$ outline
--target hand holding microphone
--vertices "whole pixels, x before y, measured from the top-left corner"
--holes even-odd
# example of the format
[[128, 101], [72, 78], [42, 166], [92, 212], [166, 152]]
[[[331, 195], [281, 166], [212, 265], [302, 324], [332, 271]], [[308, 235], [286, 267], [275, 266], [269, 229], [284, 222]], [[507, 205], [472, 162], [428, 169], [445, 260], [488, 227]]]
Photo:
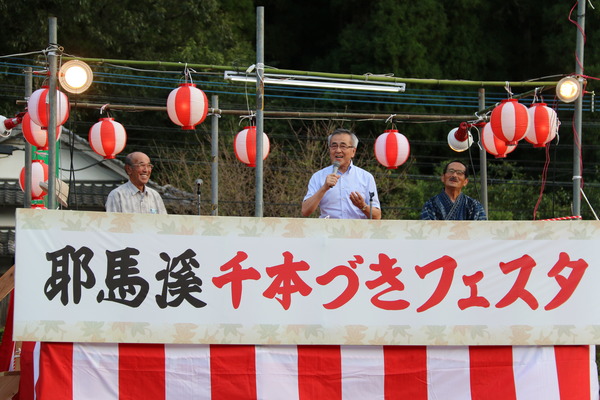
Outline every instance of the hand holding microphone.
[[340, 166], [340, 162], [336, 160], [336, 161], [333, 162], [332, 167], [332, 173], [327, 176], [325, 184], [326, 184], [328, 188], [331, 188], [335, 186], [339, 177], [337, 174], [338, 171]]

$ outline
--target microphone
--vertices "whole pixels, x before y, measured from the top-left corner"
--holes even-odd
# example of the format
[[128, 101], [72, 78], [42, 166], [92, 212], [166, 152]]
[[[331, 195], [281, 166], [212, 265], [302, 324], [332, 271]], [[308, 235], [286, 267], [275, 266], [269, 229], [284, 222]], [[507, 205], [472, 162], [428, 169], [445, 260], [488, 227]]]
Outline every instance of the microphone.
[[333, 162], [332, 167], [332, 172], [333, 174], [337, 174], [338, 170], [340, 166], [340, 162], [336, 160], [336, 161]]

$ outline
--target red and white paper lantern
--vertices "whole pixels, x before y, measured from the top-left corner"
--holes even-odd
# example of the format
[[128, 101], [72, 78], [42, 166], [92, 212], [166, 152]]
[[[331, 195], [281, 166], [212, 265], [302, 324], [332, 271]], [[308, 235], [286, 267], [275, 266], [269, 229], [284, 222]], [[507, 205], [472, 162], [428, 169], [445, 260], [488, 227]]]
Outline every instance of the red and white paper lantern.
[[[22, 128], [23, 134], [28, 143], [36, 147], [40, 150], [44, 151], [48, 150], [48, 136], [47, 131], [33, 121], [30, 116], [28, 112], [23, 116], [22, 124]], [[56, 126], [56, 139], [58, 142], [62, 129], [62, 125]]]
[[500, 105], [493, 110], [490, 117], [490, 121], [494, 134], [500, 139], [504, 141], [509, 145], [514, 145], [526, 135], [529, 125], [529, 114], [526, 107], [515, 99], [507, 99], [502, 101]]
[[[31, 166], [31, 190], [32, 200], [40, 200], [46, 196], [46, 192], [39, 186], [40, 182], [48, 182], [48, 165], [42, 160], [33, 160]], [[20, 174], [19, 185], [20, 183], [21, 190], [25, 191], [25, 167], [23, 167]]]
[[107, 159], [114, 159], [116, 154], [118, 154], [125, 148], [127, 137], [126, 132], [122, 124], [117, 122], [112, 118], [108, 117], [106, 118], [102, 118], [89, 129], [89, 142], [93, 151]]
[[533, 145], [533, 147], [543, 147], [556, 137], [560, 123], [556, 111], [548, 106], [544, 103], [535, 103], [528, 110], [530, 121], [530, 126], [524, 139]]
[[190, 130], [195, 129], [195, 126], [203, 122], [208, 114], [208, 100], [206, 94], [201, 90], [197, 88], [195, 84], [189, 83], [182, 83], [179, 88], [173, 90], [169, 95], [167, 101], [167, 109], [169, 117], [172, 122], [180, 126], [185, 130]]
[[[32, 121], [43, 129], [47, 129], [50, 117], [49, 96], [49, 88], [46, 86], [34, 91], [28, 101], [28, 112]], [[68, 120], [70, 107], [68, 97], [63, 93], [57, 90], [56, 120], [58, 125], [63, 125]]]
[[[234, 152], [237, 159], [251, 168], [256, 166], [256, 126], [247, 126], [234, 137]], [[262, 155], [263, 161], [268, 156], [270, 149], [270, 143], [267, 136], [263, 131], [262, 146]]]
[[374, 152], [378, 162], [389, 169], [395, 169], [406, 161], [410, 154], [410, 146], [406, 137], [395, 129], [384, 130], [384, 133], [378, 136], [374, 145]]
[[517, 145], [508, 146], [505, 141], [501, 140], [494, 134], [491, 123], [487, 123], [484, 127], [481, 136], [481, 141], [484, 148], [487, 152], [495, 156], [495, 158], [505, 158], [507, 154], [508, 154], [515, 150]]

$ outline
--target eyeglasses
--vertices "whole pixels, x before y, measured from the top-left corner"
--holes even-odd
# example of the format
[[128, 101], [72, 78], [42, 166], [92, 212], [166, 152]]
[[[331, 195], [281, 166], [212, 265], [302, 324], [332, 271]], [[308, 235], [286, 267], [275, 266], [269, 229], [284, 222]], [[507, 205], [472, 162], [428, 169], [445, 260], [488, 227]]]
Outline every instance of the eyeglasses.
[[333, 143], [335, 144], [330, 144], [329, 147], [332, 150], [337, 150], [338, 148], [343, 151], [354, 147], [355, 146], [350, 146], [346, 144], [343, 143], [338, 145], [337, 143]]
[[466, 171], [462, 170], [449, 169], [445, 172], [450, 175], [455, 174], [459, 176], [464, 176]]
[[153, 169], [154, 165], [152, 164], [141, 163], [138, 163], [130, 165], [138, 169], [142, 169], [146, 168]]

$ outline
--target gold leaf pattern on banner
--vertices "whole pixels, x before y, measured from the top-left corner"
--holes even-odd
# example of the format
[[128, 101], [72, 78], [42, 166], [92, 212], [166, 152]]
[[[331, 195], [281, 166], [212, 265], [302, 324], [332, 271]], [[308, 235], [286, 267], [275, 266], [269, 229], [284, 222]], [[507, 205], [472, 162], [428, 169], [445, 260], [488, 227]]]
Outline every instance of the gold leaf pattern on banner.
[[[306, 236], [304, 230], [307, 224], [301, 223], [295, 220], [288, 220], [284, 228], [284, 232], [282, 235], [283, 237], [294, 238], [301, 238]], [[304, 219], [299, 221], [305, 221]]]
[[429, 342], [433, 345], [446, 345], [449, 343], [446, 339], [446, 335], [445, 331], [447, 327], [443, 326], [436, 325], [434, 326], [429, 326], [425, 327], [425, 331]]
[[457, 223], [451, 229], [452, 234], [448, 236], [449, 239], [458, 240], [469, 240], [470, 238], [471, 228], [469, 225], [465, 224]]
[[313, 337], [323, 337], [324, 335], [324, 331], [322, 325], [305, 325], [304, 333], [304, 337], [307, 339]]
[[131, 325], [132, 325], [132, 322], [115, 322], [111, 324], [111, 329], [114, 331], [120, 332], [124, 334], [125, 333], [129, 330]]
[[590, 327], [591, 333], [592, 331], [592, 336], [594, 340], [594, 341], [592, 342], [597, 343], [600, 338], [600, 326], [596, 325]]
[[511, 326], [512, 335], [510, 336], [510, 340], [512, 345], [517, 345], [521, 343], [528, 343], [532, 336], [530, 332], [534, 329], [530, 326], [522, 325]]
[[368, 331], [368, 327], [363, 325], [350, 325], [345, 327], [346, 331], [346, 335], [344, 337], [346, 344], [354, 344], [361, 343], [365, 340], [366, 336], [365, 332]]
[[27, 209], [18, 209], [18, 213], [19, 212], [25, 213], [23, 214], [27, 216], [27, 222], [22, 226], [26, 229], [41, 230], [49, 229], [47, 228], [52, 225], [51, 221], [47, 218], [45, 213], [41, 210]]
[[104, 331], [103, 333], [104, 322], [90, 321], [81, 323], [81, 327], [82, 335], [87, 338], [87, 341], [95, 342], [99, 342], [104, 341]]
[[30, 330], [29, 331], [30, 326], [28, 325], [24, 327], [23, 332], [19, 337], [19, 340], [26, 341], [38, 341], [40, 336], [38, 332], [40, 328], [41, 324], [41, 321], [38, 325], [38, 323], [32, 324], [34, 329]]
[[572, 338], [576, 337], [576, 333], [573, 331], [577, 328], [576, 327], [575, 325], [555, 325], [554, 328], [560, 339], [564, 336], [568, 336], [566, 337]]
[[142, 336], [150, 336], [151, 332], [151, 331], [149, 327], [149, 323], [141, 322], [135, 322], [137, 323], [132, 323], [131, 326], [130, 332], [132, 337], [135, 337], [139, 335]]
[[202, 236], [209, 236], [218, 237], [225, 236], [225, 232], [222, 221], [216, 217], [204, 217], [200, 219], [200, 223], [198, 230]]
[[86, 231], [88, 228], [89, 224], [84, 222], [82, 219], [70, 219], [72, 220], [64, 221], [63, 225], [62, 230], [69, 231]]
[[394, 235], [391, 231], [391, 226], [387, 225], [385, 225], [375, 222], [376, 225], [372, 227], [370, 231], [372, 233], [371, 234], [367, 236], [372, 239], [389, 239], [393, 237]]
[[553, 336], [550, 334], [544, 335], [543, 332], [539, 332], [538, 337], [534, 342], [537, 345], [544, 345], [551, 344], [552, 342], [551, 337]]
[[195, 330], [198, 328], [198, 325], [190, 323], [174, 323], [175, 329], [175, 333], [173, 337], [175, 343], [192, 343], [194, 338], [196, 334]]
[[375, 333], [374, 337], [370, 340], [369, 339], [368, 344], [373, 345], [385, 345], [389, 343], [389, 340], [386, 339], [386, 333], [384, 332], [383, 334], [379, 334]]
[[593, 238], [592, 232], [589, 231], [583, 227], [581, 229], [573, 228], [572, 231], [572, 236], [568, 239], [575, 240], [581, 240], [586, 239], [588, 240]]
[[262, 324], [258, 326], [258, 332], [262, 341], [263, 340], [265, 341], [262, 343], [275, 344], [279, 344], [282, 342], [278, 338], [279, 336], [278, 331], [280, 326], [271, 324]]
[[113, 213], [114, 216], [111, 222], [112, 229], [111, 227], [109, 230], [111, 232], [128, 233], [132, 233], [137, 226], [134, 220], [136, 215], [135, 214], [117, 213]]
[[398, 337], [403, 338], [408, 338], [410, 339], [413, 335], [410, 334], [411, 327], [408, 325], [394, 325], [389, 328], [391, 331], [393, 337], [396, 338]]
[[299, 336], [304, 328], [304, 325], [298, 324], [292, 324], [287, 326], [285, 330], [286, 336], [292, 335]]
[[44, 333], [46, 334], [50, 334], [50, 335], [54, 333], [61, 337], [67, 332], [66, 329], [60, 327], [65, 325], [65, 321], [41, 321], [41, 325], [43, 326]]
[[161, 223], [157, 224], [157, 229], [158, 227], [157, 233], [160, 234], [170, 235], [171, 234], [179, 234], [179, 229], [175, 223], [176, 222], [172, 221], [168, 223]]
[[223, 330], [223, 333], [225, 337], [232, 336], [240, 338], [243, 336], [241, 330], [244, 326], [241, 324], [222, 324], [218, 326]]

